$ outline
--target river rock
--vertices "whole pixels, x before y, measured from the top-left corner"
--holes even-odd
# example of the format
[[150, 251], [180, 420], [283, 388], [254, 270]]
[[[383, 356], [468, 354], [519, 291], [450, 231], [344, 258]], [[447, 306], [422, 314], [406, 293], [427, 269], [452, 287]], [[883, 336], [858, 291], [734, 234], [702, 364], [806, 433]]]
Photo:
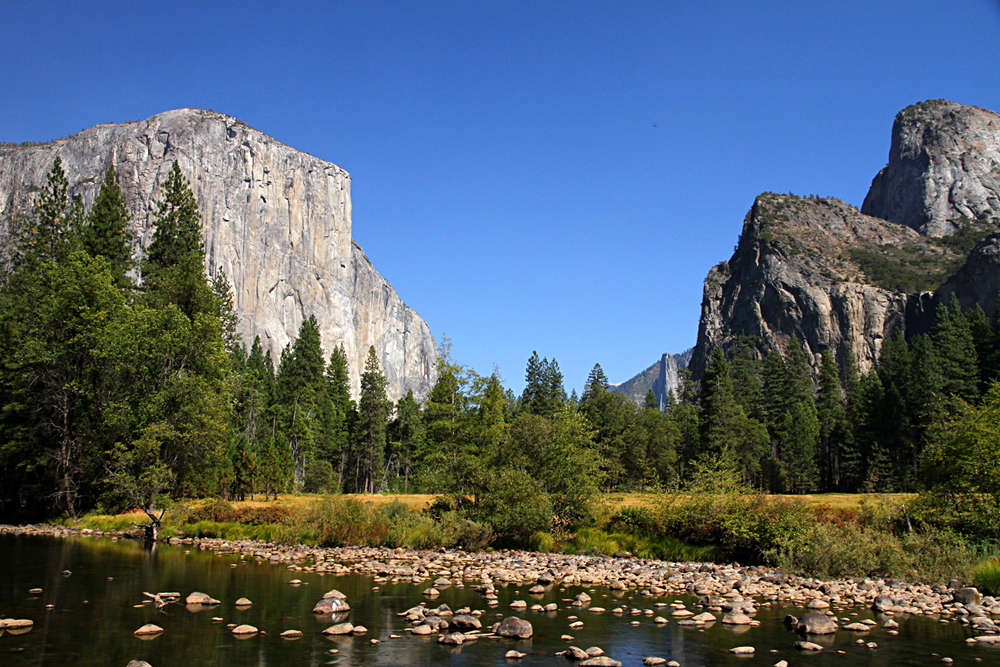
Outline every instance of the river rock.
[[185, 602], [188, 605], [203, 605], [208, 606], [221, 604], [221, 602], [202, 592], [194, 591], [186, 597]]
[[869, 632], [871, 628], [866, 624], [857, 622], [846, 625], [842, 629], [854, 632]]
[[652, 656], [648, 656], [644, 658], [643, 663], [646, 667], [658, 667], [664, 665], [666, 665], [668, 661], [664, 658]]
[[823, 646], [812, 642], [806, 641], [796, 641], [794, 644], [794, 648], [803, 651], [809, 651], [814, 652], [823, 650]]
[[357, 635], [362, 635], [367, 633], [368, 629], [364, 626], [360, 625], [353, 626], [352, 634]]
[[347, 596], [343, 593], [336, 589], [333, 589], [323, 594], [322, 599], [326, 599], [333, 598], [342, 600], [346, 600]]
[[145, 624], [132, 633], [137, 636], [141, 636], [158, 635], [163, 633], [163, 628], [154, 624]]
[[580, 667], [622, 667], [622, 663], [608, 656], [601, 656], [591, 657], [579, 663]]
[[514, 650], [510, 650], [505, 653], [504, 657], [507, 659], [520, 659], [524, 658], [527, 654]]
[[149, 662], [138, 660], [131, 660], [125, 667], [152, 667]]
[[744, 613], [732, 611], [723, 616], [722, 621], [723, 624], [734, 625], [749, 625], [753, 622], [751, 618]]
[[495, 634], [502, 637], [525, 639], [532, 637], [533, 629], [531, 623], [517, 617], [507, 617], [496, 627]]
[[8, 630], [15, 629], [31, 628], [34, 624], [33, 620], [27, 619], [2, 619], [2, 624], [0, 627]]
[[827, 615], [818, 613], [808, 613], [799, 618], [795, 627], [795, 631], [806, 634], [833, 634], [838, 630], [838, 626], [836, 622]]
[[349, 611], [350, 607], [344, 598], [331, 597], [321, 599], [313, 608], [313, 613], [318, 615], [335, 614], [343, 613]]
[[575, 646], [570, 646], [563, 652], [565, 657], [572, 660], [583, 660], [591, 657], [587, 652], [580, 648]]
[[426, 624], [422, 624], [414, 627], [411, 632], [412, 635], [423, 636], [433, 634], [436, 632], [435, 628], [430, 625]]
[[755, 652], [755, 648], [751, 646], [738, 646], [740, 647], [735, 647], [729, 650], [729, 653], [736, 655], [753, 655]]
[[440, 636], [437, 641], [441, 644], [452, 645], [461, 645], [465, 640], [465, 636], [461, 633], [450, 633]]
[[982, 597], [979, 591], [973, 587], [964, 587], [956, 589], [952, 592], [952, 596], [955, 601], [964, 604], [962, 605], [977, 604], [981, 601]]
[[285, 639], [296, 639], [300, 638], [304, 636], [302, 631], [297, 630], [293, 629], [282, 631], [279, 636]]
[[253, 605], [252, 601], [245, 597], [240, 597], [234, 604], [238, 607], [248, 607]]
[[238, 625], [232, 629], [232, 634], [237, 635], [253, 635], [259, 632], [258, 628], [254, 626], [246, 624]]
[[348, 635], [354, 631], [354, 625], [348, 622], [336, 624], [331, 626], [322, 631], [322, 634], [330, 636]]
[[450, 622], [450, 626], [459, 630], [478, 629], [482, 629], [482, 623], [477, 617], [466, 614], [459, 615], [455, 615]]

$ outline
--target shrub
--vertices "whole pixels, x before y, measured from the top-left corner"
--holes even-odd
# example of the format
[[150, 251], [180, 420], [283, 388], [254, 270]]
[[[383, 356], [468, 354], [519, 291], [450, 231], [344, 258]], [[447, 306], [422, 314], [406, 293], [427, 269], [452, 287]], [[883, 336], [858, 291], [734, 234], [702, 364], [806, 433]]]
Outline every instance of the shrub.
[[790, 571], [825, 578], [860, 577], [892, 577], [930, 582], [964, 577], [972, 561], [972, 552], [962, 538], [954, 534], [929, 531], [899, 536], [884, 530], [850, 524], [817, 523], [808, 530], [773, 551], [771, 556], [775, 564]]
[[972, 570], [971, 575], [973, 581], [979, 589], [991, 595], [996, 595], [1000, 594], [1000, 558], [995, 557], [978, 563]]
[[324, 546], [363, 545], [375, 546], [382, 545], [389, 535], [390, 525], [385, 515], [369, 505], [356, 499], [333, 496], [328, 496], [317, 502], [312, 503], [304, 512], [303, 523], [305, 527], [314, 531], [317, 543]]
[[307, 493], [331, 493], [335, 491], [336, 479], [332, 465], [329, 461], [321, 460], [314, 460], [306, 466], [303, 490]]

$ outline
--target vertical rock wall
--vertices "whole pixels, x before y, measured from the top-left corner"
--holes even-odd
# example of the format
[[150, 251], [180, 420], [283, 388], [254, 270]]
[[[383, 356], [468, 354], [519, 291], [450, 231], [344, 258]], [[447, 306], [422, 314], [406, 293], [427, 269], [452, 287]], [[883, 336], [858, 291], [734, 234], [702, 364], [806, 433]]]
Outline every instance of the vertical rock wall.
[[166, 112], [144, 121], [96, 126], [63, 140], [31, 147], [0, 148], [0, 220], [27, 210], [42, 185], [56, 155], [60, 157], [74, 193], [91, 205], [108, 166], [114, 166], [131, 211], [140, 253], [152, 237], [156, 198], [173, 162], [177, 161], [191, 185], [201, 211], [208, 273], [224, 270], [233, 284], [235, 307], [240, 319], [240, 331], [248, 345], [257, 335], [277, 362], [281, 349], [295, 338], [302, 322], [311, 315], [317, 316], [326, 353], [343, 344], [352, 364], [351, 375], [356, 393], [368, 347], [374, 344], [389, 384], [390, 397], [396, 399], [411, 389], [419, 397], [428, 392], [436, 377], [436, 346], [427, 324], [399, 298], [392, 286], [381, 277], [352, 238], [350, 177], [344, 169], [285, 145], [231, 117], [208, 111], [184, 109]]

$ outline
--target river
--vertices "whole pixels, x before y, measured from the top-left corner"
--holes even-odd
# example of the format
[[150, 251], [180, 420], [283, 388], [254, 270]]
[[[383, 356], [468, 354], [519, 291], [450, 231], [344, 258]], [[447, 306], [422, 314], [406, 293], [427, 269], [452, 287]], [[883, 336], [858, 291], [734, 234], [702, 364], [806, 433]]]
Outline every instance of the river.
[[[290, 570], [285, 566], [190, 547], [159, 545], [151, 552], [138, 542], [97, 537], [62, 538], [28, 535], [0, 535], [0, 617], [32, 619], [35, 626], [23, 635], [0, 631], [0, 666], [122, 666], [135, 659], [148, 661], [154, 667], [211, 666], [526, 665], [572, 665], [554, 654], [572, 644], [584, 649], [597, 645], [625, 665], [641, 665], [645, 655], [677, 660], [683, 667], [776, 664], [854, 667], [893, 665], [941, 665], [943, 656], [952, 658], [955, 665], [1000, 664], [1000, 645], [965, 644], [972, 631], [956, 622], [942, 623], [930, 617], [897, 616], [900, 634], [893, 636], [880, 627], [886, 618], [864, 608], [837, 610], [840, 616], [854, 620], [872, 619], [880, 623], [862, 641], [877, 643], [877, 649], [858, 644], [859, 635], [842, 630], [830, 638], [810, 638], [826, 647], [819, 653], [801, 653], [792, 646], [800, 638], [781, 624], [786, 613], [801, 615], [805, 610], [791, 606], [760, 607], [758, 627], [715, 625], [705, 628], [655, 624], [647, 609], [666, 616], [670, 609], [653, 605], [682, 600], [697, 613], [696, 598], [674, 595], [661, 599], [591, 587], [554, 588], [544, 595], [530, 596], [525, 586], [498, 586], [499, 606], [491, 609], [473, 588], [446, 588], [431, 602], [421, 594], [429, 583], [381, 583], [360, 575], [336, 576]], [[435, 637], [410, 636], [398, 613], [421, 603], [481, 609], [484, 628], [510, 614], [531, 621], [535, 635], [529, 640], [482, 639], [453, 648], [438, 644]], [[331, 621], [315, 617], [310, 610], [326, 591], [336, 588], [346, 594], [352, 608], [349, 621], [368, 628], [367, 634], [329, 639], [320, 633]], [[194, 610], [175, 603], [159, 609], [146, 602], [143, 592], [204, 592], [222, 601], [219, 606]], [[592, 614], [568, 604], [582, 590], [591, 593], [594, 607], [627, 607], [625, 614]], [[514, 600], [560, 604], [556, 613], [514, 612], [508, 605]], [[246, 639], [236, 639], [227, 627], [229, 623], [251, 624], [264, 632]], [[134, 631], [148, 622], [162, 627], [165, 632], [148, 641], [133, 636]], [[730, 648], [747, 645], [757, 648], [753, 658], [729, 655]], [[278, 636], [285, 629], [302, 630], [304, 637], [291, 641]], [[239, 597], [249, 597], [253, 605], [240, 611], [233, 604]], [[521, 661], [503, 658], [512, 649], [528, 654]], [[571, 616], [578, 616], [584, 627], [570, 630]], [[565, 633], [575, 636], [571, 643], [559, 638]]]

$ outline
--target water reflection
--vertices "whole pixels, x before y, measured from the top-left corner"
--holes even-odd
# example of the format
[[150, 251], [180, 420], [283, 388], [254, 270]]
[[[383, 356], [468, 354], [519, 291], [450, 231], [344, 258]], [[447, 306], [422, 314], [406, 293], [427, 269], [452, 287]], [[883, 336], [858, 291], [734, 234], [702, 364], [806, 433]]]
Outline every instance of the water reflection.
[[[799, 654], [792, 646], [800, 638], [781, 623], [786, 614], [802, 615], [803, 609], [783, 606], [761, 607], [756, 617], [760, 627], [711, 624], [704, 626], [656, 625], [651, 614], [631, 614], [632, 608], [667, 615], [670, 607], [653, 610], [653, 602], [670, 603], [680, 598], [691, 607], [691, 597], [644, 598], [633, 591], [608, 591], [600, 588], [547, 586], [545, 594], [528, 594], [528, 586], [496, 585], [497, 608], [486, 607], [484, 598], [470, 588], [446, 587], [431, 603], [420, 594], [429, 584], [381, 582], [374, 592], [372, 579], [358, 576], [324, 576], [235, 556], [160, 545], [148, 550], [141, 543], [93, 538], [63, 539], [0, 535], [0, 616], [32, 619], [35, 625], [27, 630], [0, 630], [0, 665], [124, 665], [137, 658], [159, 667], [170, 665], [266, 666], [293, 665], [509, 665], [503, 654], [512, 649], [528, 654], [522, 665], [569, 664], [555, 654], [573, 643], [583, 648], [597, 645], [625, 664], [638, 665], [646, 654], [677, 660], [685, 667], [746, 664], [744, 659], [727, 654], [731, 647], [750, 644], [758, 649], [750, 664], [773, 664], [782, 658], [794, 665], [940, 665], [942, 655], [971, 664], [975, 658], [1000, 663], [1000, 646], [967, 646], [964, 641], [973, 632], [955, 623], [939, 624], [934, 619], [898, 617], [900, 635], [890, 637], [881, 626], [888, 618], [863, 609], [837, 612], [854, 620], [874, 619], [880, 625], [862, 637], [879, 645], [876, 650], [854, 643], [860, 635], [842, 630], [835, 635], [807, 638], [827, 648], [816, 654]], [[486, 628], [510, 614], [513, 600], [558, 604], [558, 612], [519, 612], [535, 626], [531, 640], [482, 639], [450, 648], [438, 644], [435, 637], [408, 636], [405, 620], [397, 614], [421, 603], [485, 610], [480, 620]], [[203, 591], [222, 602], [218, 606], [186, 605], [181, 601], [159, 606], [143, 593]], [[311, 608], [332, 587], [345, 592], [352, 608], [348, 614], [314, 615]], [[322, 636], [322, 629], [346, 621], [369, 628], [364, 636]], [[609, 609], [597, 615], [569, 604], [583, 590], [592, 596], [591, 606]], [[165, 628], [163, 634], [144, 641], [131, 633], [148, 622]], [[230, 624], [250, 624], [262, 632], [240, 640], [231, 634]], [[301, 630], [302, 638], [288, 642], [279, 636], [286, 630]], [[571, 631], [568, 616], [578, 616], [585, 626]], [[610, 613], [618, 605], [629, 608], [620, 616]], [[254, 604], [234, 606], [243, 596]], [[571, 643], [559, 639], [566, 633], [575, 636]], [[303, 585], [288, 584], [297, 577]], [[41, 587], [38, 596], [27, 592]]]

